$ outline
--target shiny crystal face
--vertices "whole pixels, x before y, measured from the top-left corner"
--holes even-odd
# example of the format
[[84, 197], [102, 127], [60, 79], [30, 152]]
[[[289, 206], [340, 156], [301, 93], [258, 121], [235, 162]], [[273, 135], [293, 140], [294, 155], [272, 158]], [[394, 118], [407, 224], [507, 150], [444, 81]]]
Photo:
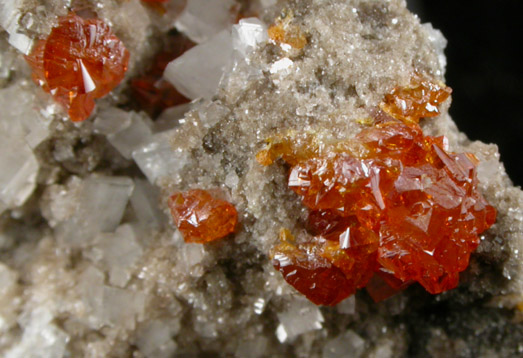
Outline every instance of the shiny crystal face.
[[81, 121], [87, 119], [94, 108], [94, 99], [105, 96], [121, 82], [127, 70], [130, 55], [122, 43], [112, 32], [108, 25], [97, 19], [83, 19], [77, 15], [71, 14], [59, 20], [59, 25], [53, 28], [48, 38], [39, 42], [27, 59], [33, 70], [33, 79], [55, 98], [55, 100], [66, 108], [72, 121]]
[[228, 202], [214, 197], [208, 191], [197, 189], [182, 193], [177, 193], [171, 196], [169, 200], [169, 205], [174, 222], [180, 231], [185, 241], [193, 243], [207, 243], [224, 237], [231, 233], [235, 230], [237, 222], [237, 212], [234, 206]]
[[[374, 112], [373, 124], [359, 133], [353, 140], [317, 146], [311, 135], [299, 135], [295, 133], [270, 140], [268, 148], [258, 154], [257, 159], [262, 165], [269, 165], [278, 157], [290, 165], [288, 187], [301, 197], [303, 203], [310, 211], [307, 224], [309, 235], [295, 239], [287, 232], [271, 254], [274, 266], [290, 284], [316, 304], [333, 305], [367, 285], [375, 273], [395, 290], [417, 281], [429, 292], [435, 294], [454, 288], [458, 285], [459, 275], [468, 265], [470, 255], [479, 244], [478, 236], [495, 222], [496, 210], [485, 201], [477, 189], [476, 168], [479, 161], [470, 153], [457, 154], [449, 152], [444, 137], [425, 136], [417, 123], [434, 101], [448, 95], [450, 90], [425, 80], [413, 89], [398, 89], [386, 98], [388, 108], [393, 117], [379, 110]], [[397, 103], [411, 105], [399, 112]]]

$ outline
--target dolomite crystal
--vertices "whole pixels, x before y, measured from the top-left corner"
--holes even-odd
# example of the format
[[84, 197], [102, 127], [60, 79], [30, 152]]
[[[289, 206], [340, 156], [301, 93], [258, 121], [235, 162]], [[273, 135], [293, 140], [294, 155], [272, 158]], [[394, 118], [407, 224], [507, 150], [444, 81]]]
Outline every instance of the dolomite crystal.
[[[375, 304], [366, 292], [359, 292], [333, 307], [318, 307], [304, 298], [274, 270], [268, 253], [279, 241], [280, 229], [286, 228], [297, 237], [307, 232], [309, 211], [288, 185], [288, 169], [279, 158], [270, 166], [261, 166], [255, 155], [266, 147], [266, 140], [284, 133], [311, 134], [318, 145], [351, 141], [369, 124], [369, 108], [377, 108], [395, 88], [409, 88], [413, 73], [426, 74], [437, 83], [444, 82], [444, 37], [408, 11], [403, 0], [330, 0], [175, 1], [161, 3], [162, 11], [141, 0], [0, 1], [0, 50], [0, 95], [8, 105], [15, 98], [24, 99], [24, 108], [10, 107], [0, 115], [1, 152], [0, 157], [2, 189], [0, 204], [0, 321], [0, 356], [11, 357], [233, 357], [344, 357], [348, 353], [356, 357], [514, 357], [521, 356], [523, 284], [523, 193], [506, 177], [496, 146], [470, 141], [459, 132], [447, 113], [450, 101], [440, 104], [437, 117], [419, 120], [424, 136], [447, 136], [450, 153], [472, 153], [479, 159], [477, 189], [497, 211], [497, 223], [483, 233], [457, 288], [434, 297], [414, 285], [387, 300]], [[131, 53], [129, 69], [122, 85], [97, 102], [99, 112], [94, 119], [73, 124], [30, 80], [30, 70], [19, 55], [38, 39], [47, 38], [57, 20], [73, 9], [106, 22]], [[169, 218], [168, 197], [174, 193], [196, 189], [220, 192], [237, 210], [239, 223], [232, 236], [202, 245], [186, 243]], [[189, 94], [193, 103], [165, 111], [154, 124], [130, 100], [132, 79], [143, 75], [159, 49], [176, 30], [198, 43], [168, 66], [164, 78]], [[236, 25], [237, 17], [248, 17]]]

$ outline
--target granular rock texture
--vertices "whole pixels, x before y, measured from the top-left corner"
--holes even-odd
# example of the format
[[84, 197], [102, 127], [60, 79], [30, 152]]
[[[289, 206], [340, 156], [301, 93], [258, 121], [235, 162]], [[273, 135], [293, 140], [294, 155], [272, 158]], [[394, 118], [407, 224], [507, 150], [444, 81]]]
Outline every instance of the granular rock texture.
[[[452, 153], [472, 152], [478, 159], [478, 189], [497, 212], [497, 222], [485, 233], [456, 289], [434, 296], [415, 285], [383, 302], [374, 303], [366, 292], [359, 292], [333, 307], [317, 307], [289, 286], [271, 264], [269, 253], [284, 227], [295, 233], [304, 231], [308, 213], [298, 196], [287, 187], [288, 169], [283, 165], [261, 166], [255, 158], [270, 137], [289, 132], [313, 133], [320, 144], [354, 138], [368, 121], [370, 109], [377, 107], [394, 88], [407, 86], [416, 72], [444, 82], [444, 36], [409, 12], [403, 0], [315, 0], [273, 1], [196, 0], [160, 2], [101, 0], [65, 1], [0, 0], [0, 100], [0, 355], [4, 357], [348, 357], [515, 357], [523, 354], [523, 194], [506, 175], [495, 145], [469, 141], [456, 127], [447, 113], [450, 100], [440, 107], [441, 115], [419, 122], [425, 135], [446, 136]], [[72, 124], [64, 110], [32, 82], [30, 69], [21, 59], [39, 39], [46, 38], [56, 21], [73, 9], [81, 15], [103, 19], [130, 52], [129, 68], [121, 85], [99, 102], [90, 119]], [[204, 245], [185, 242], [169, 216], [168, 197], [195, 189], [220, 192], [239, 214], [234, 235]], [[130, 102], [130, 82], [144, 73], [157, 52], [175, 30], [198, 44], [166, 66], [164, 77], [193, 102], [169, 108], [153, 120]], [[271, 25], [279, 26], [278, 37], [268, 31]]]

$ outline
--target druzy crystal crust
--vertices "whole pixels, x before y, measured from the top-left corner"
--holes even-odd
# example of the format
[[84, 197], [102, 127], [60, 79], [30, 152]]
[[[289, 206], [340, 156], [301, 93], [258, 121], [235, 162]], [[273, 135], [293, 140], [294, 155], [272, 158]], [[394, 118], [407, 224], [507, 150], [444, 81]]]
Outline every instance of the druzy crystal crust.
[[83, 19], [73, 13], [60, 19], [58, 25], [53, 28], [47, 39], [38, 42], [30, 56], [25, 57], [33, 70], [33, 80], [49, 93], [66, 109], [72, 121], [81, 121], [87, 119], [94, 108], [95, 104], [94, 99], [104, 97], [119, 84], [124, 77], [129, 61], [129, 53], [121, 42], [112, 32], [108, 25], [97, 19]]
[[226, 201], [215, 197], [207, 191], [198, 189], [194, 189], [181, 193], [177, 193], [171, 196], [169, 200], [169, 205], [174, 222], [180, 231], [186, 242], [195, 243], [205, 243], [220, 239], [235, 231], [237, 220], [237, 212], [234, 206], [230, 203]]
[[413, 88], [393, 90], [382, 105], [393, 117], [380, 110], [373, 110], [373, 125], [362, 130], [353, 140], [319, 144], [312, 134], [291, 134], [271, 139], [268, 148], [257, 154], [257, 161], [267, 166], [280, 157], [290, 166], [288, 187], [301, 197], [303, 203], [310, 211], [307, 226], [309, 233], [295, 240], [290, 233], [282, 236], [281, 243], [272, 249], [273, 264], [290, 284], [316, 304], [333, 305], [368, 284], [375, 273], [394, 289], [400, 289], [413, 282], [417, 282], [434, 295], [458, 286], [459, 275], [468, 265], [470, 255], [479, 244], [478, 236], [495, 222], [496, 210], [485, 201], [477, 188], [476, 168], [479, 161], [470, 153], [457, 154], [449, 152], [444, 137], [425, 136], [418, 123], [420, 118], [432, 116], [439, 111], [435, 105], [448, 97], [450, 90], [425, 79]]

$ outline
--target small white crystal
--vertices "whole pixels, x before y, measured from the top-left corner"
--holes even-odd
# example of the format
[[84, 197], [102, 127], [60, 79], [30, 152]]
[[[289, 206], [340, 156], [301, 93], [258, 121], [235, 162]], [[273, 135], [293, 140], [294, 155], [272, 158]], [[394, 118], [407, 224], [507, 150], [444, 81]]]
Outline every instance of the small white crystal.
[[180, 271], [194, 277], [199, 277], [205, 273], [201, 264], [206, 256], [206, 252], [203, 245], [199, 244], [183, 243], [178, 252], [178, 267]]
[[100, 250], [102, 254], [101, 261], [108, 268], [109, 274], [109, 284], [119, 287], [124, 287], [130, 279], [132, 268], [143, 254], [143, 250], [136, 240], [135, 232], [130, 225], [126, 224], [119, 227], [114, 233], [102, 234], [97, 237], [95, 245], [96, 249]]
[[103, 319], [101, 315], [103, 303], [104, 274], [99, 270], [93, 266], [90, 266], [84, 270], [80, 276], [78, 282], [78, 291], [85, 309], [85, 319], [91, 328], [98, 328], [102, 325]]
[[38, 163], [31, 149], [23, 139], [5, 133], [0, 130], [0, 207], [13, 208], [20, 206], [29, 198], [36, 186], [36, 178], [38, 173], [39, 167]]
[[136, 344], [142, 353], [148, 358], [167, 358], [172, 357], [176, 349], [176, 345], [171, 336], [171, 331], [169, 326], [161, 320], [154, 320], [149, 322], [138, 330]]
[[27, 143], [33, 149], [49, 136], [49, 119], [44, 118], [35, 108], [34, 103], [36, 99], [34, 94], [24, 89], [19, 83], [0, 90], [0, 107], [2, 110], [2, 115], [0, 118], [0, 132], [10, 133], [8, 135], [23, 138]]
[[256, 18], [247, 18], [245, 19], [241, 19], [238, 24], [233, 26], [232, 31], [232, 37], [233, 49], [244, 57], [246, 57], [248, 53], [252, 51], [260, 44], [268, 41], [268, 34], [266, 25], [263, 22]]
[[346, 357], [357, 358], [361, 357], [365, 350], [365, 342], [359, 335], [349, 329], [348, 331], [327, 342], [323, 348], [323, 358], [342, 358]]
[[143, 316], [145, 303], [145, 295], [141, 292], [135, 292], [123, 289], [105, 286], [103, 290], [103, 297], [102, 316], [105, 322], [110, 325], [130, 329], [135, 328], [136, 320], [141, 318]]
[[8, 42], [19, 51], [25, 54], [29, 54], [32, 46], [32, 40], [27, 36], [19, 32], [20, 28], [19, 22], [21, 15], [20, 9], [24, 4], [24, 0], [0, 0], [0, 25], [9, 35]]
[[79, 247], [88, 245], [93, 238], [100, 232], [111, 232], [115, 230], [119, 224], [123, 215], [127, 203], [132, 193], [134, 184], [130, 178], [124, 177], [109, 177], [92, 175], [83, 181], [75, 213], [70, 218], [58, 224], [55, 228], [59, 241], [70, 246]]
[[280, 342], [291, 341], [296, 337], [306, 332], [321, 329], [323, 326], [324, 319], [322, 314], [318, 307], [310, 302], [298, 299], [291, 303], [289, 309], [281, 313], [277, 314], [280, 324], [277, 329], [276, 335]]
[[6, 352], [5, 358], [19, 358], [23, 357], [40, 358], [45, 358], [54, 357], [59, 358], [63, 357], [67, 354], [66, 349], [67, 342], [69, 341], [69, 336], [55, 325], [52, 322], [54, 318], [53, 314], [46, 308], [39, 306], [29, 313], [21, 320], [20, 324], [23, 328], [23, 333], [21, 341], [11, 349]]
[[152, 184], [155, 184], [159, 178], [176, 176], [183, 167], [187, 161], [188, 153], [180, 151], [174, 151], [170, 143], [171, 131], [155, 134], [145, 143], [132, 152], [132, 156], [136, 163]]
[[168, 64], [164, 73], [164, 77], [175, 86], [178, 91], [188, 98], [192, 99], [201, 98], [211, 98], [216, 92], [218, 88], [225, 71], [229, 68], [232, 61], [232, 45], [231, 34], [229, 30], [224, 30], [200, 45], [194, 47]]
[[140, 115], [134, 112], [127, 112], [117, 108], [112, 107], [100, 113], [95, 121], [94, 126], [95, 130], [99, 133], [105, 134], [109, 142], [127, 159], [131, 159], [132, 151], [150, 138], [152, 134], [152, 130], [144, 118]]
[[154, 132], [161, 132], [169, 130], [175, 128], [179, 123], [180, 119], [184, 118], [186, 112], [192, 109], [192, 103], [188, 103], [166, 108], [154, 122]]
[[234, 0], [188, 0], [186, 7], [182, 13], [177, 19], [174, 25], [178, 30], [186, 35], [192, 40], [197, 43], [201, 43], [208, 40], [216, 34], [223, 30], [229, 29], [232, 24], [234, 17], [231, 10], [235, 4]]
[[135, 184], [133, 193], [130, 199], [132, 207], [141, 227], [145, 229], [149, 229], [153, 228], [156, 229], [160, 228], [165, 221], [166, 215], [159, 209], [160, 198], [160, 194], [157, 188], [150, 184], [147, 180], [141, 179], [135, 179]]

